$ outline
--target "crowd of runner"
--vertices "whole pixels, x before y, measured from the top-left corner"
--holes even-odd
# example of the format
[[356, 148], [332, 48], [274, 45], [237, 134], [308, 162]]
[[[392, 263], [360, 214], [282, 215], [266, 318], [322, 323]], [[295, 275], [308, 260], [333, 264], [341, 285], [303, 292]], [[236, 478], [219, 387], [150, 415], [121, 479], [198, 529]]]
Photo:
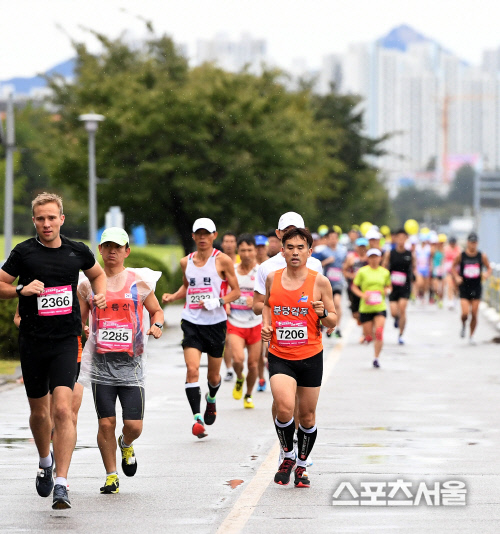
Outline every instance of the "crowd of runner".
[[[342, 325], [347, 322], [343, 308], [345, 292], [352, 316], [361, 328], [359, 343], [373, 346], [373, 368], [380, 368], [388, 301], [399, 344], [404, 344], [408, 302], [442, 307], [445, 300], [451, 310], [461, 301], [460, 336], [465, 337], [470, 316], [469, 339], [473, 344], [483, 280], [492, 274], [487, 256], [478, 250], [478, 236], [472, 232], [463, 251], [453, 238], [408, 224], [394, 232], [365, 223], [343, 235], [340, 228], [322, 226], [312, 234], [299, 213], [289, 212], [280, 216], [276, 230], [254, 234], [225, 232], [217, 248], [218, 234], [214, 221], [202, 217], [192, 223], [193, 252], [181, 259], [183, 283], [174, 293], [163, 293], [161, 305], [182, 301], [182, 345], [186, 367], [185, 392], [192, 414], [191, 434], [202, 440], [217, 418], [217, 394], [223, 382], [234, 382], [232, 396], [247, 409], [255, 408], [254, 391], [263, 392], [269, 386], [273, 396], [272, 419], [281, 447], [275, 483], [287, 486], [293, 473], [296, 488], [310, 487], [307, 469], [312, 463], [310, 455], [317, 437], [316, 409], [323, 377], [323, 334], [342, 338]], [[116, 458], [118, 448], [122, 456], [121, 467], [125, 476], [135, 476], [138, 466], [134, 445], [142, 433], [145, 408], [145, 370], [148, 337], [161, 338], [165, 317], [154, 290], [161, 273], [145, 268], [135, 269], [124, 266], [131, 250], [128, 234], [121, 228], [106, 228], [99, 242], [103, 268], [86, 245], [68, 239], [59, 233], [64, 222], [62, 198], [45, 192], [33, 200], [32, 207], [36, 236], [16, 246], [0, 271], [0, 299], [19, 299], [14, 321], [19, 328], [19, 344], [24, 384], [30, 408], [30, 425], [40, 458], [35, 488], [41, 497], [53, 496], [53, 509], [70, 508], [68, 472], [76, 440], [77, 418], [84, 386], [92, 391], [98, 424], [97, 439], [105, 470], [102, 494], [118, 494], [120, 486]], [[208, 359], [204, 410], [199, 366], [204, 352]], [[116, 399], [121, 403], [123, 426], [117, 439]], [[220, 376], [223, 360], [226, 375]]]

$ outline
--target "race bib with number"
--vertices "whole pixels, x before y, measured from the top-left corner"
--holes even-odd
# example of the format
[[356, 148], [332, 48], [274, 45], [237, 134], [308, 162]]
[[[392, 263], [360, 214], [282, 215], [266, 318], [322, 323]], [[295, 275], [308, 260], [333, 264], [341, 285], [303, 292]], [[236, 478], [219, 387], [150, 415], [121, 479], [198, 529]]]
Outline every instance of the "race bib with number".
[[278, 345], [282, 347], [293, 347], [308, 344], [307, 321], [276, 321], [276, 333]]
[[102, 350], [120, 352], [133, 352], [133, 327], [131, 323], [127, 323], [108, 321], [100, 321], [97, 334], [97, 348]]
[[393, 285], [400, 286], [404, 286], [406, 282], [407, 278], [407, 274], [402, 272], [394, 271], [391, 274], [391, 280], [393, 284]]
[[332, 282], [338, 282], [342, 280], [342, 270], [339, 268], [333, 267], [329, 267], [327, 270], [326, 275], [328, 279]]
[[380, 291], [367, 291], [367, 293], [366, 304], [371, 306], [373, 305], [377, 305], [382, 303], [382, 295]]
[[39, 316], [50, 316], [70, 314], [72, 312], [73, 296], [72, 288], [69, 284], [68, 286], [62, 286], [47, 288], [37, 297], [38, 313]]
[[187, 296], [188, 307], [191, 309], [203, 309], [203, 301], [206, 300], [211, 299], [213, 293], [211, 287], [206, 288], [189, 288]]
[[472, 279], [479, 278], [481, 273], [480, 265], [478, 263], [474, 264], [465, 264], [464, 267], [464, 278]]
[[252, 310], [252, 307], [248, 306], [247, 304], [247, 300], [249, 297], [253, 297], [253, 291], [247, 291], [241, 290], [241, 294], [239, 298], [235, 301], [230, 304], [231, 309], [239, 310], [243, 310], [247, 311]]

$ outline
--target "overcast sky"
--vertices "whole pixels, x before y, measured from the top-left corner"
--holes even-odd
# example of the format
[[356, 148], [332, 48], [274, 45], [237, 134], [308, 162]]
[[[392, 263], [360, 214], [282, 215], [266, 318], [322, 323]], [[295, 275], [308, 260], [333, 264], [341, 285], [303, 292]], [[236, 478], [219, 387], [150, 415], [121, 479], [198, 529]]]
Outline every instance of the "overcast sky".
[[[125, 29], [138, 37], [143, 35], [144, 24], [137, 19], [137, 14], [152, 21], [158, 33], [167, 32], [176, 42], [187, 44], [190, 54], [194, 53], [197, 38], [210, 38], [219, 32], [226, 32], [232, 38], [238, 38], [242, 32], [248, 32], [254, 37], [267, 39], [269, 55], [286, 69], [295, 58], [304, 57], [309, 67], [319, 67], [322, 56], [334, 52], [343, 52], [351, 42], [369, 42], [385, 34], [395, 26], [405, 23], [437, 41], [469, 62], [479, 64], [483, 49], [496, 48], [500, 45], [500, 2], [495, 0], [271, 0], [0, 0], [0, 80], [18, 76], [30, 76], [42, 72], [73, 55], [69, 37], [87, 42], [92, 51], [98, 49], [94, 38], [79, 29], [80, 25], [92, 28], [116, 38]], [[67, 34], [57, 28], [59, 24]]]

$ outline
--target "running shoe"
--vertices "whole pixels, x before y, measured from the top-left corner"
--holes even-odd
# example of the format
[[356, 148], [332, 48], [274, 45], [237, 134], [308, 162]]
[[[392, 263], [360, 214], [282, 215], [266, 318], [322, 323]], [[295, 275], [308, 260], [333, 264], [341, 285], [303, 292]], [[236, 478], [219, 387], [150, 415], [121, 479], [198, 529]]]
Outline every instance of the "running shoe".
[[295, 467], [296, 461], [295, 459], [285, 458], [280, 466], [278, 471], [275, 475], [274, 482], [280, 485], [288, 485], [290, 481], [290, 477], [294, 467]]
[[215, 401], [213, 402], [209, 402], [208, 399], [208, 392], [205, 396], [205, 398], [207, 403], [206, 408], [204, 415], [204, 420], [207, 426], [208, 425], [213, 425], [216, 419], [216, 405]]
[[399, 328], [399, 318], [397, 315], [394, 320], [394, 328]]
[[244, 400], [244, 408], [247, 409], [252, 409], [255, 407], [253, 401], [252, 396], [250, 395], [245, 395]]
[[125, 447], [123, 445], [123, 435], [121, 435], [118, 440], [118, 444], [120, 448], [122, 455], [122, 469], [125, 475], [129, 477], [134, 476], [137, 470], [137, 463], [133, 446]]
[[373, 367], [376, 368], [380, 368], [380, 363], [379, 365], [378, 359], [374, 359], [373, 363]]
[[114, 474], [110, 475], [107, 475], [106, 479], [105, 484], [104, 486], [100, 488], [100, 493], [103, 494], [115, 494], [119, 493], [119, 482], [118, 475]]
[[236, 379], [236, 382], [232, 392], [233, 396], [234, 399], [239, 400], [242, 398], [242, 390], [244, 383], [245, 377], [243, 374], [241, 379]]
[[266, 390], [266, 380], [264, 379], [259, 379], [257, 389], [258, 392], [262, 392]]
[[305, 467], [303, 467], [297, 466], [295, 470], [294, 477], [294, 483], [295, 487], [302, 488], [309, 488], [310, 486], [310, 481]]
[[225, 378], [224, 376], [224, 381], [227, 382], [231, 382], [233, 379], [234, 375], [233, 371], [227, 371]]
[[338, 329], [336, 329], [335, 332], [335, 337], [338, 338], [342, 338], [342, 335], [340, 330]]
[[206, 437], [204, 422], [200, 415], [196, 416], [195, 417], [192, 429], [192, 434], [200, 439]]
[[404, 340], [402, 336], [400, 336], [399, 335], [398, 340], [399, 345], [403, 345], [405, 344]]
[[465, 323], [462, 327], [460, 335], [461, 338], [465, 338], [466, 332], [466, 328]]
[[50, 467], [44, 468], [39, 467], [36, 479], [36, 487], [38, 494], [42, 497], [48, 497], [51, 493], [53, 489], [54, 485], [53, 475], [54, 461], [53, 453], [51, 452], [52, 461], [52, 465]]
[[52, 508], [58, 510], [71, 508], [71, 504], [68, 496], [67, 489], [65, 485], [58, 484], [54, 486], [53, 497], [53, 501]]
[[469, 344], [471, 345], [475, 345], [477, 344], [476, 340], [472, 335], [469, 340]]

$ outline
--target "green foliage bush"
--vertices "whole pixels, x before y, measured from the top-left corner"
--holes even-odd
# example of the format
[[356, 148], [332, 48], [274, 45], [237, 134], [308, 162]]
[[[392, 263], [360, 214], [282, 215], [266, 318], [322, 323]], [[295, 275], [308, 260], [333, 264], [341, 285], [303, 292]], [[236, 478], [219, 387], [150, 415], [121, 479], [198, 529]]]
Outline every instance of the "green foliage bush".
[[13, 321], [18, 301], [17, 299], [5, 300], [0, 300], [0, 359], [19, 359], [18, 340], [18, 330]]

